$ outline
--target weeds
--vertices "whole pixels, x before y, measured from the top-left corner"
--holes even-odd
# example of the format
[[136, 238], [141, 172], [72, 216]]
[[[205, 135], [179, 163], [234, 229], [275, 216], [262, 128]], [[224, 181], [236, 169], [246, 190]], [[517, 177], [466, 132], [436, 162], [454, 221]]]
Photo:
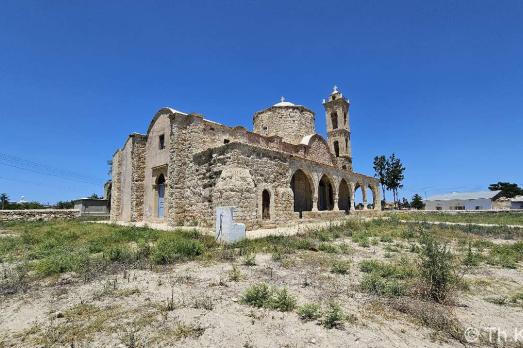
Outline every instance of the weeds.
[[317, 320], [322, 316], [322, 312], [321, 307], [319, 304], [310, 303], [308, 304], [304, 304], [303, 306], [299, 307], [297, 312], [299, 317], [304, 321], [312, 321]]
[[244, 257], [243, 262], [242, 260], [243, 265], [248, 266], [255, 266], [256, 264], [256, 254], [252, 253], [250, 253]]
[[231, 270], [228, 273], [228, 277], [230, 281], [232, 281], [237, 282], [241, 280], [243, 276], [239, 268], [235, 265], [233, 265]]
[[293, 310], [296, 305], [296, 298], [288, 292], [286, 287], [280, 289], [271, 287], [265, 283], [258, 283], [248, 288], [244, 293], [242, 297], [242, 302], [251, 306], [261, 308], [268, 308], [278, 310], [284, 312]]
[[331, 273], [342, 274], [347, 274], [350, 268], [350, 263], [347, 261], [337, 261], [333, 263], [331, 267]]
[[322, 325], [328, 329], [335, 328], [342, 329], [343, 325], [347, 318], [340, 306], [340, 305], [333, 302], [329, 303], [322, 320]]
[[446, 245], [442, 245], [429, 236], [425, 234], [422, 239], [423, 248], [421, 253], [420, 274], [427, 288], [426, 295], [427, 297], [436, 302], [441, 303], [447, 299], [451, 286], [456, 283], [456, 276], [453, 271], [453, 257]]

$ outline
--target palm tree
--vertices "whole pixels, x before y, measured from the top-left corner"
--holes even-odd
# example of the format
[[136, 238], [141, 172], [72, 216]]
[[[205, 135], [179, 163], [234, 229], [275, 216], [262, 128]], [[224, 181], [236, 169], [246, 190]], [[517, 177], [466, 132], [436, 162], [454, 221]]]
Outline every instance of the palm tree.
[[0, 201], [2, 205], [2, 210], [6, 209], [5, 208], [5, 205], [9, 202], [9, 198], [7, 194], [6, 193], [2, 193], [0, 196]]

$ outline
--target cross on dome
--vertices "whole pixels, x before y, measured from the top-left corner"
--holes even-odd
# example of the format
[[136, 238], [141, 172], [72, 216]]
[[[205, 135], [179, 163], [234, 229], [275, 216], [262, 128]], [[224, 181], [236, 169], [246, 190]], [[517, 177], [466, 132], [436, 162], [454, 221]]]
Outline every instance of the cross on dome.
[[285, 100], [284, 96], [281, 96], [280, 101], [281, 102], [283, 103]]
[[335, 85], [334, 85], [332, 94], [333, 93], [334, 94], [339, 92], [338, 89], [339, 88]]

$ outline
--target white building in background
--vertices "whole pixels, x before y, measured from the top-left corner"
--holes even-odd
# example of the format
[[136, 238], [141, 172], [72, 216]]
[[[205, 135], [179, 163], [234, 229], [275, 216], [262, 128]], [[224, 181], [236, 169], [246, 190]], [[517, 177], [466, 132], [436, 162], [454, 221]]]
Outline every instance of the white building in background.
[[426, 205], [425, 210], [487, 210], [496, 209], [495, 201], [499, 196], [500, 191], [483, 191], [479, 192], [454, 192], [446, 194], [431, 196], [424, 201]]
[[523, 209], [523, 196], [516, 196], [510, 200], [511, 202], [511, 209]]

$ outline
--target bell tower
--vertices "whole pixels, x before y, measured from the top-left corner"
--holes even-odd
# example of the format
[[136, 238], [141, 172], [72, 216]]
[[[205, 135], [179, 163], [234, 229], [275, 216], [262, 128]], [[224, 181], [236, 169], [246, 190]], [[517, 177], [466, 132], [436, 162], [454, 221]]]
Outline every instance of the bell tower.
[[329, 146], [331, 153], [335, 155], [337, 160], [337, 164], [340, 169], [344, 169], [352, 171], [352, 159], [350, 133], [349, 108], [350, 104], [349, 100], [344, 98], [343, 96], [335, 85], [333, 91], [327, 100], [323, 100], [323, 104], [326, 112], [326, 124]]

